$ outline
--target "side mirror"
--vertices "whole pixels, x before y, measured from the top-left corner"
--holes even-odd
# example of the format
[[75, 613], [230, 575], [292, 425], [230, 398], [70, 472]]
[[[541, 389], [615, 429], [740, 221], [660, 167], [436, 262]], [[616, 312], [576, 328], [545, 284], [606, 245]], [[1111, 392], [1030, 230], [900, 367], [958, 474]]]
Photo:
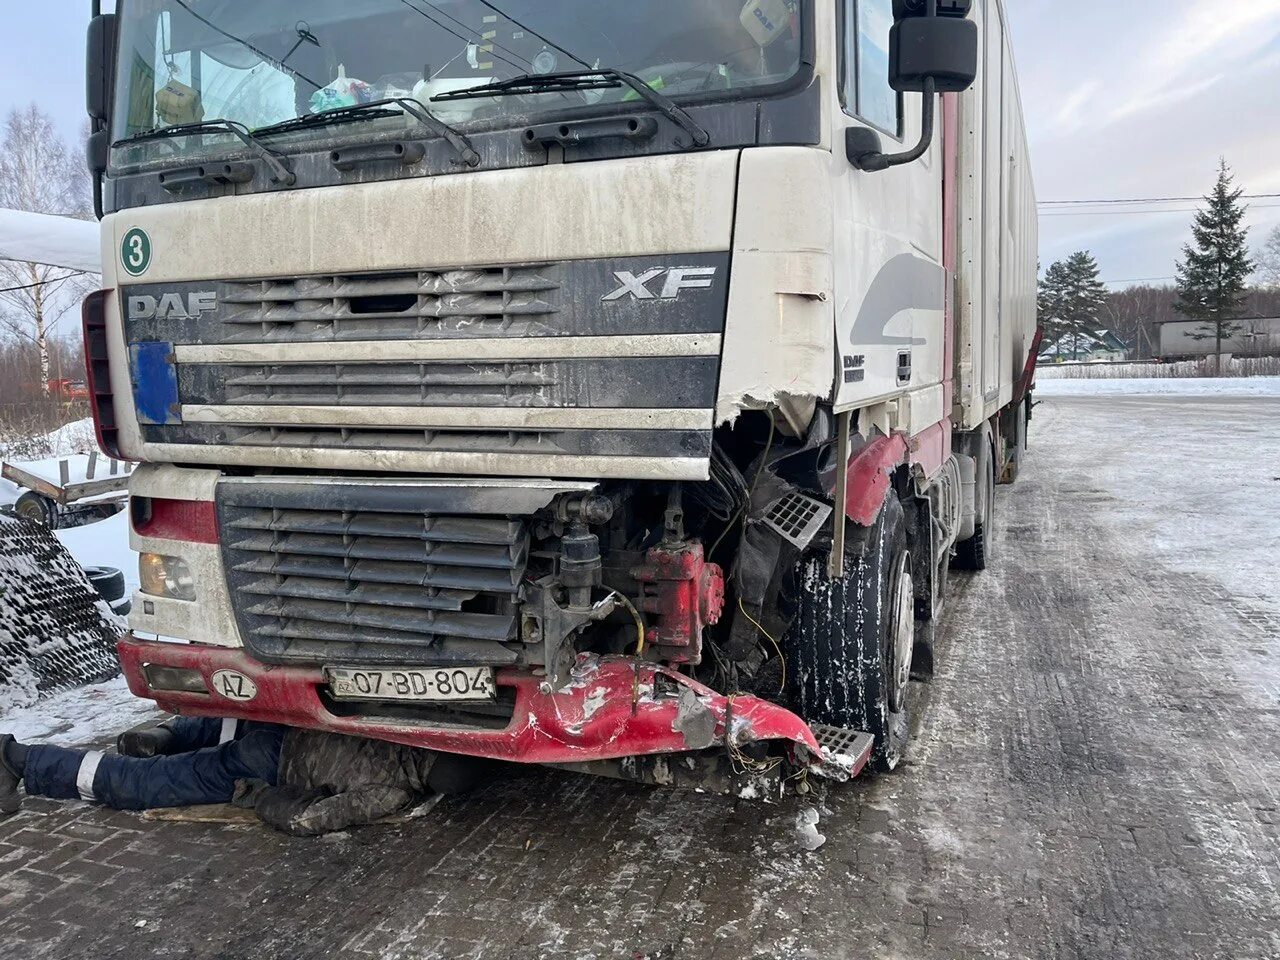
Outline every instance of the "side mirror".
[[915, 17], [897, 22], [891, 29], [889, 51], [889, 81], [892, 88], [900, 92], [924, 92], [926, 80], [933, 79], [936, 93], [961, 92], [972, 86], [977, 76], [978, 56], [978, 33], [976, 24], [971, 20], [952, 17]]
[[86, 69], [86, 103], [88, 115], [95, 123], [95, 127], [108, 121], [110, 115], [113, 71], [115, 54], [117, 19], [115, 14], [106, 14], [93, 17], [90, 21], [87, 34]]
[[107, 165], [110, 139], [109, 130], [116, 53], [117, 15], [99, 13], [99, 4], [95, 2], [93, 15], [88, 25], [86, 51], [86, 108], [91, 121], [91, 135], [86, 145], [86, 156], [92, 179], [94, 212], [100, 220], [104, 216], [103, 193], [103, 179]]
[[879, 137], [869, 130], [853, 128], [846, 131], [846, 151], [849, 161], [863, 171], [877, 171], [915, 161], [926, 152], [933, 139], [936, 94], [961, 92], [970, 88], [978, 75], [978, 32], [976, 24], [967, 18], [972, 0], [894, 0], [895, 22], [889, 32], [889, 85], [898, 92], [918, 92], [923, 94], [921, 138], [913, 149], [889, 156], [879, 151]]

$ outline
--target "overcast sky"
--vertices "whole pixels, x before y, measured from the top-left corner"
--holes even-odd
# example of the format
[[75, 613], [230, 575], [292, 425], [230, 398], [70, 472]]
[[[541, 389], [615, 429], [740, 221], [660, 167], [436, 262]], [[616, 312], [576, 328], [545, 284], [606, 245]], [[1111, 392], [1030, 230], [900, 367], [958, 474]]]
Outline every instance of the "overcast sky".
[[[1006, 0], [1028, 124], [1038, 196], [1042, 200], [1200, 196], [1212, 186], [1218, 157], [1224, 155], [1249, 193], [1280, 193], [1280, 0]], [[2, 0], [4, 28], [0, 35], [0, 112], [35, 100], [54, 115], [66, 136], [75, 136], [82, 125], [84, 28], [89, 0], [44, 0], [41, 4]], [[1076, 216], [1046, 215], [1041, 218], [1041, 260], [1045, 264], [1081, 248], [1096, 254], [1106, 280], [1171, 277], [1191, 217], [1187, 204], [1166, 204], [1173, 212]], [[1255, 247], [1280, 220], [1280, 200], [1254, 200], [1249, 220]]]

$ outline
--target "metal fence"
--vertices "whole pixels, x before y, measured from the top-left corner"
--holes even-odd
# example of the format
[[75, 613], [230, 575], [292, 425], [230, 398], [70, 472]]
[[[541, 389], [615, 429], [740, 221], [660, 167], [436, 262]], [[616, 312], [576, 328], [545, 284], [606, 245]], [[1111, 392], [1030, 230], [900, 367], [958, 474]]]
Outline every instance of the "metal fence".
[[126, 626], [104, 606], [79, 565], [49, 530], [17, 519], [0, 515], [0, 716], [6, 708], [26, 706], [55, 691], [109, 679], [120, 672], [114, 646]]
[[1280, 357], [1246, 358], [1224, 357], [1219, 372], [1215, 357], [1166, 363], [1156, 361], [1046, 364], [1037, 367], [1037, 379], [1061, 379], [1209, 378], [1214, 377], [1238, 378], [1260, 376], [1280, 376]]

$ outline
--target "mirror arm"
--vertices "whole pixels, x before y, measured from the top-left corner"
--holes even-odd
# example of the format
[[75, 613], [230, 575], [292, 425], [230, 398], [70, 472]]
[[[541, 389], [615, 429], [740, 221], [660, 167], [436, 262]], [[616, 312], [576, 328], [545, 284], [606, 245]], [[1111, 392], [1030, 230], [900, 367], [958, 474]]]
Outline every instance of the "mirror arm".
[[910, 163], [922, 157], [932, 143], [934, 130], [936, 83], [932, 76], [923, 80], [922, 127], [921, 138], [914, 148], [895, 154], [886, 154], [879, 152], [871, 152], [860, 155], [854, 159], [854, 165], [859, 169], [869, 172], [882, 171], [892, 167]]

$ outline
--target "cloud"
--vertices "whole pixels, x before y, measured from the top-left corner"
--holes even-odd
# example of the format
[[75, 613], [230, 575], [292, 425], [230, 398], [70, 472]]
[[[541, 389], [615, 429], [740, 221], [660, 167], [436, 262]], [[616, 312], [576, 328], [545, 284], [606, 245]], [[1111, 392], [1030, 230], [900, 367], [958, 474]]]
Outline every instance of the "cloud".
[[1097, 79], [1089, 79], [1082, 82], [1075, 90], [1068, 94], [1048, 125], [1053, 135], [1062, 136], [1070, 135], [1080, 129], [1088, 122], [1089, 116], [1085, 109], [1103, 89], [1103, 82]]
[[[1135, 48], [1130, 62], [1134, 83], [1118, 86], [1127, 94], [1110, 106], [1105, 122], [1117, 123], [1138, 113], [1165, 110], [1217, 85], [1223, 79], [1222, 64], [1247, 65], [1280, 34], [1280, 0], [1256, 0], [1242, 3], [1238, 0], [1196, 0], [1182, 11], [1163, 18], [1169, 27], [1151, 49]], [[1150, 26], [1153, 19], [1137, 18], [1139, 25]]]

